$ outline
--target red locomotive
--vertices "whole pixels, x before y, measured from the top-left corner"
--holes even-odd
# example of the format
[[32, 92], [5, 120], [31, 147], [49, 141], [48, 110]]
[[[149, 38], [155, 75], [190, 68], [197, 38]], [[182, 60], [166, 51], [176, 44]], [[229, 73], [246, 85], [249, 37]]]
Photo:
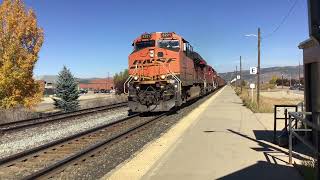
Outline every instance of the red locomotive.
[[155, 32], [157, 33], [145, 33], [133, 41], [133, 51], [129, 56], [129, 77], [125, 84], [125, 89], [129, 94], [128, 99], [129, 107], [132, 112], [169, 111], [172, 107], [180, 105], [189, 100], [206, 94], [215, 90], [218, 86], [222, 86], [224, 82], [217, 74], [213, 68], [207, 64], [205, 60], [201, 57], [185, 39], [173, 32], [167, 33]]

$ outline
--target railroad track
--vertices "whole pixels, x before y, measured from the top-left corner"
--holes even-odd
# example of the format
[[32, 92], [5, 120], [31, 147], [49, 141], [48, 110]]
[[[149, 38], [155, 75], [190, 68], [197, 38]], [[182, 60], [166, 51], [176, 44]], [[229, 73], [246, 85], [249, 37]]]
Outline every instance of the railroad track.
[[[123, 138], [127, 138], [132, 134], [139, 132], [143, 128], [156, 120], [161, 118], [169, 113], [168, 112], [149, 117], [141, 117], [137, 114], [127, 117], [123, 119], [76, 134], [41, 146], [16, 154], [0, 160], [0, 176], [4, 179], [35, 179], [45, 177], [50, 177], [54, 174], [61, 171], [72, 163], [77, 166], [77, 161], [86, 156], [87, 157], [94, 157], [96, 152], [103, 148], [107, 149], [107, 146], [119, 141]], [[85, 162], [85, 158], [81, 160]]]
[[121, 102], [123, 103], [118, 103], [109, 105], [96, 107], [92, 108], [78, 110], [73, 112], [59, 113], [54, 114], [42, 117], [27, 119], [19, 121], [0, 124], [0, 132], [2, 132], [2, 133], [14, 130], [23, 129], [29, 127], [36, 126], [38, 125], [65, 119], [80, 116], [91, 114], [99, 112], [127, 106], [127, 102]]
[[[80, 133], [75, 134], [68, 137], [33, 148], [4, 158], [0, 160], [0, 177], [3, 179], [32, 179], [53, 178], [68, 167], [80, 165], [87, 160], [96, 156], [101, 152], [112, 146], [112, 145], [137, 133], [150, 126], [158, 120], [181, 108], [179, 108], [168, 112], [152, 116], [142, 117], [137, 114], [112, 122], [108, 124], [93, 128]], [[182, 108], [197, 101], [193, 100], [185, 105]]]

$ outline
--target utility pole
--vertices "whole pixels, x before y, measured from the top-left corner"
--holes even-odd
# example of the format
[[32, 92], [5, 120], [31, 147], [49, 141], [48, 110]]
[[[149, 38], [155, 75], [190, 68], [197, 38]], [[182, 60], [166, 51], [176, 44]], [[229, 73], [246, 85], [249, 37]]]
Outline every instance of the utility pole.
[[240, 86], [241, 90], [240, 88], [242, 94], [242, 58], [240, 55]]
[[108, 71], [107, 79], [106, 83], [107, 81], [106, 87], [106, 91], [108, 88], [108, 84], [110, 87], [109, 83], [110, 85], [109, 76], [110, 78], [109, 73]]
[[259, 110], [260, 95], [260, 51], [261, 35], [260, 28], [258, 28], [258, 68], [257, 77], [258, 75], [257, 80], [257, 106]]

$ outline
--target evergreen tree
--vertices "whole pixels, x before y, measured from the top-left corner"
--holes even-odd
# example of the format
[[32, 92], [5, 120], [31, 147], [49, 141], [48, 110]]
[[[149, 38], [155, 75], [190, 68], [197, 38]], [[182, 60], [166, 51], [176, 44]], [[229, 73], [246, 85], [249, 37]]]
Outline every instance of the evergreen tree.
[[77, 84], [74, 77], [70, 71], [69, 69], [68, 69], [64, 66], [62, 70], [59, 74], [57, 82], [56, 93], [57, 98], [53, 98], [55, 107], [62, 110], [66, 112], [69, 111], [73, 111], [79, 108], [79, 102], [78, 97], [79, 99], [79, 93], [77, 88]]
[[116, 94], [122, 94], [124, 90], [124, 84], [126, 80], [127, 80], [129, 76], [128, 71], [128, 69], [125, 69], [122, 73], [122, 70], [120, 73], [116, 73], [113, 78], [114, 84], [116, 90]]

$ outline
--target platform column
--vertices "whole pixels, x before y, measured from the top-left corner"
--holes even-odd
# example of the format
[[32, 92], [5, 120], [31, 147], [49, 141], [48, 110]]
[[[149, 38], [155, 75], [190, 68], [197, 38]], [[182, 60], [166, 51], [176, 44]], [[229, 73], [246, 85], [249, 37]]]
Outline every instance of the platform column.
[[[306, 112], [312, 112], [312, 116], [308, 120], [319, 126], [320, 120], [319, 116], [320, 112], [320, 44], [319, 46], [320, 38], [320, 0], [308, 0], [309, 29], [309, 33], [310, 39], [303, 42], [298, 47], [303, 50], [304, 77], [305, 83], [305, 100]], [[319, 153], [320, 145], [320, 135], [318, 131], [314, 130], [312, 133], [312, 140]], [[316, 169], [316, 176], [319, 180], [320, 171], [319, 167], [320, 158], [318, 153], [315, 153], [315, 159], [317, 160]]]

